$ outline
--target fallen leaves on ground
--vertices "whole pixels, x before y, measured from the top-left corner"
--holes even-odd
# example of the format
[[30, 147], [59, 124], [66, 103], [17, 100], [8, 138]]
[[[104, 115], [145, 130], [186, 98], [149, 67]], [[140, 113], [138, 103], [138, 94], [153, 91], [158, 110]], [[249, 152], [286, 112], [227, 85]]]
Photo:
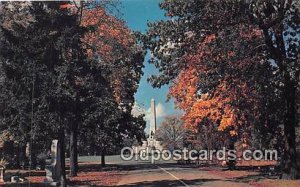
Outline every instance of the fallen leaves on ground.
[[256, 182], [255, 181], [248, 183], [255, 187], [299, 187], [300, 185], [300, 180], [284, 180], [274, 179], [276, 180], [272, 179], [273, 180], [269, 179], [264, 179], [266, 180], [263, 180]]
[[89, 172], [79, 173], [78, 176], [69, 178], [70, 182], [70, 184], [75, 185], [83, 185], [92, 186], [90, 185], [99, 186], [113, 186], [117, 184], [121, 177], [121, 174], [117, 171], [113, 171], [111, 172]]

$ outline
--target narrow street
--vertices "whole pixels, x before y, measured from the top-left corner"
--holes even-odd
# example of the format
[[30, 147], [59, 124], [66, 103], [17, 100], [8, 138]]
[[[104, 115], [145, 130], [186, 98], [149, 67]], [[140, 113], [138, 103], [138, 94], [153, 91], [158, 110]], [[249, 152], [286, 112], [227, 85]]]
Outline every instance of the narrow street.
[[[219, 167], [211, 165], [209, 166], [198, 166], [194, 164], [177, 164], [177, 162], [173, 160], [165, 161], [161, 160], [157, 161], [152, 165], [150, 156], [149, 161], [135, 160], [125, 161], [121, 159], [120, 155], [115, 155], [113, 156], [106, 156], [107, 170], [108, 171], [105, 178], [99, 178], [100, 181], [106, 180], [114, 182], [108, 183], [99, 186], [140, 187], [151, 187], [158, 186], [165, 187], [169, 186], [182, 187], [194, 187], [198, 186], [211, 187], [247, 187], [251, 186], [258, 187], [285, 187], [287, 186], [296, 187], [300, 186], [300, 181], [298, 180], [293, 181], [287, 180], [280, 180], [277, 175], [271, 175], [260, 170], [248, 169], [241, 169], [230, 171], [223, 167]], [[84, 156], [79, 158], [79, 163], [89, 163], [98, 165], [101, 158], [100, 156]], [[108, 168], [116, 168], [112, 170]], [[97, 184], [96, 182], [92, 184]]]
[[[193, 186], [205, 186], [222, 187], [226, 186], [237, 187], [243, 187], [252, 186], [243, 181], [241, 180], [237, 180], [237, 178], [233, 178], [219, 175], [214, 173], [210, 170], [204, 170], [197, 168], [192, 168], [184, 166], [180, 166], [169, 164], [159, 164], [151, 165], [150, 163], [129, 171], [122, 177], [117, 186], [186, 186], [184, 187]], [[252, 174], [255, 176], [255, 173]]]

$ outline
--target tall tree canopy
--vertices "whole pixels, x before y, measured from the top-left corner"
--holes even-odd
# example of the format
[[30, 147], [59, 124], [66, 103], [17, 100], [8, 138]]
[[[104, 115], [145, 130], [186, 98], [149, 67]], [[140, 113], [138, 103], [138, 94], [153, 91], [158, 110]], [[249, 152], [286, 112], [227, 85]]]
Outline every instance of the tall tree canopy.
[[[46, 151], [54, 137], [60, 139], [62, 147], [62, 155], [64, 155], [65, 135], [70, 134], [71, 172], [72, 176], [76, 175], [77, 167], [77, 138], [78, 130], [82, 129], [80, 136], [81, 140], [88, 140], [89, 144], [99, 145], [104, 155], [107, 148], [122, 143], [122, 139], [129, 136], [139, 139], [143, 137], [144, 122], [140, 116], [135, 117], [131, 115], [134, 98], [142, 72], [144, 53], [137, 43], [135, 36], [125, 25], [122, 21], [107, 13], [102, 3], [52, 2], [1, 2], [0, 33], [1, 37], [0, 41], [1, 107], [1, 120], [0, 129], [9, 131], [16, 141], [25, 144], [29, 141], [36, 145], [31, 145], [33, 150]], [[64, 172], [62, 176], [64, 182], [65, 176]]]
[[155, 64], [161, 74], [152, 76], [149, 80], [155, 88], [170, 83], [170, 97], [175, 98], [176, 105], [185, 112], [183, 118], [186, 126], [197, 132], [201, 124], [217, 125], [218, 129], [235, 138], [249, 137], [249, 133], [256, 131], [260, 133], [265, 132], [271, 134], [277, 131], [280, 123], [284, 123], [286, 140], [285, 155], [288, 160], [284, 172], [294, 179], [296, 175], [295, 128], [296, 124], [295, 115], [295, 90], [299, 81], [299, 64], [297, 64], [299, 49], [299, 3], [295, 1], [252, 1], [234, 0], [230, 1], [220, 0], [216, 1], [177, 0], [173, 1], [163, 1], [159, 6], [164, 9], [169, 19], [149, 24], [149, 29], [146, 35], [142, 37], [145, 47], [151, 51], [153, 58], [149, 61]]

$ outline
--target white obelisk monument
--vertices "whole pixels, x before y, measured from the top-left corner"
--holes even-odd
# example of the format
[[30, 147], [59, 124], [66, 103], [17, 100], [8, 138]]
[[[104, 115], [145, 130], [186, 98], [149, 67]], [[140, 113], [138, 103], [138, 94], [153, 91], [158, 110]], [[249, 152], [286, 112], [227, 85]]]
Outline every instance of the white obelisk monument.
[[149, 151], [154, 150], [158, 150], [162, 151], [163, 150], [163, 146], [162, 148], [160, 141], [157, 141], [154, 136], [157, 128], [156, 114], [155, 101], [153, 98], [151, 101], [151, 106], [150, 123], [149, 134], [149, 138], [147, 138], [147, 140], [142, 141], [142, 145], [140, 146], [135, 146], [131, 147], [133, 148], [135, 154], [139, 154], [142, 151], [147, 151], [149, 154]]
[[150, 129], [149, 136], [152, 140], [154, 137], [154, 135], [157, 128], [156, 119], [156, 111], [155, 100], [153, 99], [151, 99], [151, 107], [150, 122]]

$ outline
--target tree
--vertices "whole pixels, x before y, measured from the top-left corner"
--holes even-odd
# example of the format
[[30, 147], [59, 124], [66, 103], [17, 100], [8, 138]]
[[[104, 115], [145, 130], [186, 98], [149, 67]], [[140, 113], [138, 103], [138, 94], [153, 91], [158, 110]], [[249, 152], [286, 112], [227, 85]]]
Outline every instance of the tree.
[[[218, 129], [231, 136], [237, 136], [244, 133], [238, 131], [248, 131], [252, 124], [258, 123], [259, 119], [256, 115], [262, 95], [259, 89], [264, 87], [259, 83], [271, 76], [271, 72], [266, 76], [258, 72], [263, 72], [271, 67], [259, 65], [263, 54], [252, 55], [261, 49], [258, 47], [261, 43], [261, 34], [256, 27], [249, 23], [249, 19], [235, 16], [235, 12], [230, 11], [231, 3], [222, 2], [213, 2], [191, 1], [188, 2], [180, 1], [175, 2], [165, 2], [161, 4], [162, 8], [166, 9], [168, 15], [173, 19], [155, 24], [150, 24], [150, 29], [146, 38], [145, 46], [151, 49], [155, 57], [152, 62], [156, 63], [162, 73], [160, 76], [154, 76], [149, 80], [156, 86], [172, 81], [170, 92], [170, 96], [175, 98], [176, 103], [178, 107], [186, 112], [184, 116], [185, 125], [197, 132], [197, 126], [203, 121], [213, 125], [218, 123]], [[219, 16], [218, 22], [211, 18]], [[256, 50], [248, 51], [248, 47], [252, 47]], [[222, 12], [211, 7], [219, 7]], [[239, 42], [231, 38], [240, 38]], [[183, 9], [178, 9], [179, 4]], [[228, 15], [225, 19], [224, 14]], [[253, 74], [256, 75], [253, 80]], [[258, 107], [249, 107], [254, 105]], [[178, 16], [178, 19], [173, 18]]]
[[262, 1], [254, 2], [251, 3], [252, 7], [252, 17], [254, 21], [263, 32], [266, 46], [268, 47], [268, 57], [273, 60], [276, 65], [278, 71], [276, 75], [280, 77], [279, 83], [280, 89], [282, 93], [282, 97], [284, 102], [284, 132], [285, 136], [284, 155], [283, 159], [285, 160], [283, 168], [283, 178], [290, 179], [295, 179], [298, 173], [298, 169], [295, 136], [295, 128], [297, 125], [297, 121], [296, 117], [297, 113], [296, 95], [297, 91], [297, 87], [299, 87], [299, 74], [300, 70], [299, 65], [299, 48], [300, 42], [299, 38], [300, 28], [299, 14], [300, 8], [300, 3], [297, 1], [285, 1], [271, 1], [266, 3]]
[[[22, 34], [26, 33], [30, 21], [30, 17], [26, 8], [21, 8], [21, 4], [15, 3], [15, 7], [9, 7], [9, 3], [1, 3], [1, 12], [4, 16], [1, 16], [1, 65], [2, 79], [3, 81], [1, 85], [1, 102], [4, 108], [1, 114], [1, 130], [8, 130], [17, 142], [26, 146], [26, 142], [30, 140], [30, 128], [33, 123], [32, 117], [33, 91], [33, 78], [31, 70], [33, 69], [32, 63], [33, 59], [28, 56], [27, 57], [28, 51], [25, 51], [27, 42], [26, 44], [16, 45], [19, 42], [23, 43], [28, 40], [27, 36], [22, 37]], [[12, 17], [15, 11], [20, 7], [20, 13], [16, 15], [16, 21]], [[21, 19], [22, 15], [25, 19]]]
[[187, 134], [187, 130], [183, 127], [183, 123], [179, 117], [175, 116], [167, 116], [161, 124], [161, 125], [156, 132], [155, 137], [156, 135], [156, 138], [162, 142], [163, 142], [163, 146], [171, 150], [179, 149], [184, 147], [184, 145], [186, 138]]
[[[286, 96], [292, 98], [293, 91], [284, 91], [281, 86], [291, 84], [283, 81], [283, 76], [277, 73], [282, 71], [279, 66], [272, 63], [276, 58], [270, 56], [270, 48], [276, 48], [284, 46], [291, 46], [291, 55], [286, 54], [283, 50], [275, 52], [287, 57], [288, 62], [296, 62], [296, 49], [299, 44], [296, 38], [284, 41], [283, 36], [284, 30], [279, 31], [277, 46], [272, 40], [273, 32], [269, 27], [265, 32], [261, 25], [266, 24], [274, 18], [281, 26], [275, 28], [282, 28], [288, 22], [291, 26], [286, 26], [287, 31], [292, 27], [291, 36], [298, 32], [297, 13], [297, 5], [295, 1], [286, 2], [286, 7], [283, 1], [265, 3], [261, 1], [257, 2], [247, 1], [179, 1], [164, 1], [160, 5], [171, 19], [149, 24], [149, 29], [147, 35], [142, 37], [145, 48], [150, 49], [154, 57], [150, 62], [155, 64], [161, 75], [151, 77], [150, 81], [154, 86], [159, 87], [164, 84], [171, 83], [170, 96], [175, 98], [176, 105], [185, 111], [184, 117], [185, 125], [197, 132], [197, 127], [205, 122], [206, 124], [217, 125], [219, 130], [232, 137], [241, 138], [244, 133], [253, 135], [253, 131], [258, 131], [263, 134], [262, 130], [266, 127], [269, 134], [278, 131], [279, 125], [283, 120], [286, 127], [285, 135], [289, 140], [287, 150], [291, 151], [290, 158], [294, 161], [287, 161], [290, 169], [293, 162], [296, 167], [294, 144], [293, 127], [290, 122], [294, 119], [291, 113], [296, 114], [280, 103], [288, 103]], [[296, 70], [286, 74], [298, 75], [297, 65], [290, 63], [289, 68]], [[295, 167], [288, 172], [295, 178]], [[290, 116], [283, 118], [282, 114], [288, 112]], [[290, 89], [294, 89], [296, 85], [293, 83]], [[295, 104], [288, 107], [294, 108]], [[290, 121], [288, 126], [287, 121]]]
[[[141, 116], [132, 116], [131, 112], [134, 104], [134, 95], [137, 90], [139, 81], [142, 75], [144, 52], [137, 43], [134, 33], [125, 26], [124, 22], [107, 13], [103, 7], [95, 4], [84, 9], [82, 13], [82, 26], [89, 28], [93, 28], [83, 37], [84, 47], [87, 51], [88, 59], [96, 64], [95, 69], [100, 72], [107, 86], [107, 90], [106, 94], [102, 95], [102, 98], [96, 99], [95, 104], [98, 103], [101, 108], [97, 109], [97, 114], [104, 112], [106, 115], [91, 118], [96, 121], [98, 131], [95, 135], [103, 138], [92, 136], [99, 143], [103, 162], [104, 164], [104, 156], [109, 147], [114, 147], [119, 146], [123, 138], [130, 136], [139, 139], [143, 136], [144, 122]], [[101, 100], [109, 101], [109, 103], [102, 105]], [[93, 115], [86, 116], [87, 122]], [[108, 116], [106, 111], [114, 112]]]
[[[78, 109], [75, 115], [76, 117], [70, 131], [71, 135], [70, 142], [70, 172], [71, 176], [76, 175], [77, 161], [77, 133], [80, 123], [82, 123], [81, 128], [90, 128], [91, 132], [87, 131], [81, 134], [82, 138], [84, 139], [102, 146], [99, 147], [103, 160], [106, 150], [110, 147], [116, 146], [122, 136], [132, 134], [129, 130], [138, 130], [141, 124], [136, 123], [137, 120], [130, 115], [134, 99], [133, 95], [136, 92], [138, 83], [141, 77], [143, 64], [143, 51], [138, 47], [134, 36], [124, 23], [113, 16], [106, 13], [105, 6], [102, 2], [93, 2], [91, 3], [83, 3], [77, 4], [67, 3], [61, 6], [62, 9], [69, 9], [76, 13], [81, 25], [87, 31], [81, 39], [83, 47], [86, 51], [85, 55], [88, 57], [89, 69], [90, 74], [84, 79], [80, 80], [83, 85], [82, 90], [78, 90], [76, 108]], [[107, 110], [115, 112], [108, 115]], [[140, 131], [134, 131], [139, 137]], [[86, 139], [86, 134], [91, 136]], [[86, 115], [79, 115], [81, 113]]]
[[[62, 2], [33, 2], [31, 3], [5, 3], [1, 8], [5, 9], [1, 30], [4, 36], [2, 42], [6, 46], [1, 54], [1, 60], [5, 74], [4, 94], [2, 95], [4, 99], [9, 96], [9, 92], [13, 97], [10, 101], [5, 103], [7, 109], [4, 114], [5, 123], [6, 127], [14, 127], [15, 118], [25, 119], [24, 124], [18, 122], [17, 132], [23, 129], [27, 129], [24, 134], [28, 135], [27, 140], [34, 140], [40, 143], [49, 139], [56, 138], [61, 141], [61, 162], [63, 172], [61, 178], [62, 185], [66, 185], [65, 175], [64, 154], [65, 156], [64, 141], [65, 131], [68, 127], [73, 116], [73, 107], [76, 100], [76, 90], [81, 86], [78, 82], [77, 78], [83, 75], [81, 70], [86, 70], [85, 65], [80, 39], [83, 32], [77, 21], [77, 16], [66, 10], [62, 10], [60, 6]], [[37, 136], [45, 136], [50, 138], [37, 140], [35, 136], [38, 129], [43, 129], [44, 134], [41, 133]], [[16, 19], [8, 19], [12, 13], [16, 13], [17, 17], [28, 16], [20, 22]], [[23, 113], [15, 112], [23, 108], [25, 109]], [[20, 106], [15, 106], [14, 102], [21, 102]], [[13, 87], [8, 86], [15, 86], [17, 90]]]
[[[45, 151], [50, 145], [51, 139], [55, 138], [61, 141], [61, 163], [63, 172], [61, 177], [62, 185], [66, 185], [65, 174], [65, 134], [70, 132], [70, 175], [75, 176], [78, 168], [77, 154], [77, 134], [79, 128], [85, 128], [83, 138], [87, 137], [88, 143], [98, 145], [103, 159], [111, 147], [120, 146], [122, 138], [130, 136], [140, 139], [143, 134], [145, 123], [140, 116], [133, 117], [131, 113], [134, 97], [142, 71], [144, 54], [135, 40], [135, 36], [123, 23], [112, 16], [105, 13], [105, 9], [101, 6], [81, 3], [79, 9], [77, 3], [61, 2], [41, 2], [19, 3], [12, 2], [1, 4], [1, 49], [0, 57], [1, 67], [1, 96], [1, 129], [9, 131], [17, 141], [26, 143], [28, 141], [35, 144], [30, 146], [34, 150]], [[37, 131], [44, 132], [37, 135]], [[89, 40], [90, 36], [95, 40]], [[103, 13], [101, 17], [98, 13]]]

